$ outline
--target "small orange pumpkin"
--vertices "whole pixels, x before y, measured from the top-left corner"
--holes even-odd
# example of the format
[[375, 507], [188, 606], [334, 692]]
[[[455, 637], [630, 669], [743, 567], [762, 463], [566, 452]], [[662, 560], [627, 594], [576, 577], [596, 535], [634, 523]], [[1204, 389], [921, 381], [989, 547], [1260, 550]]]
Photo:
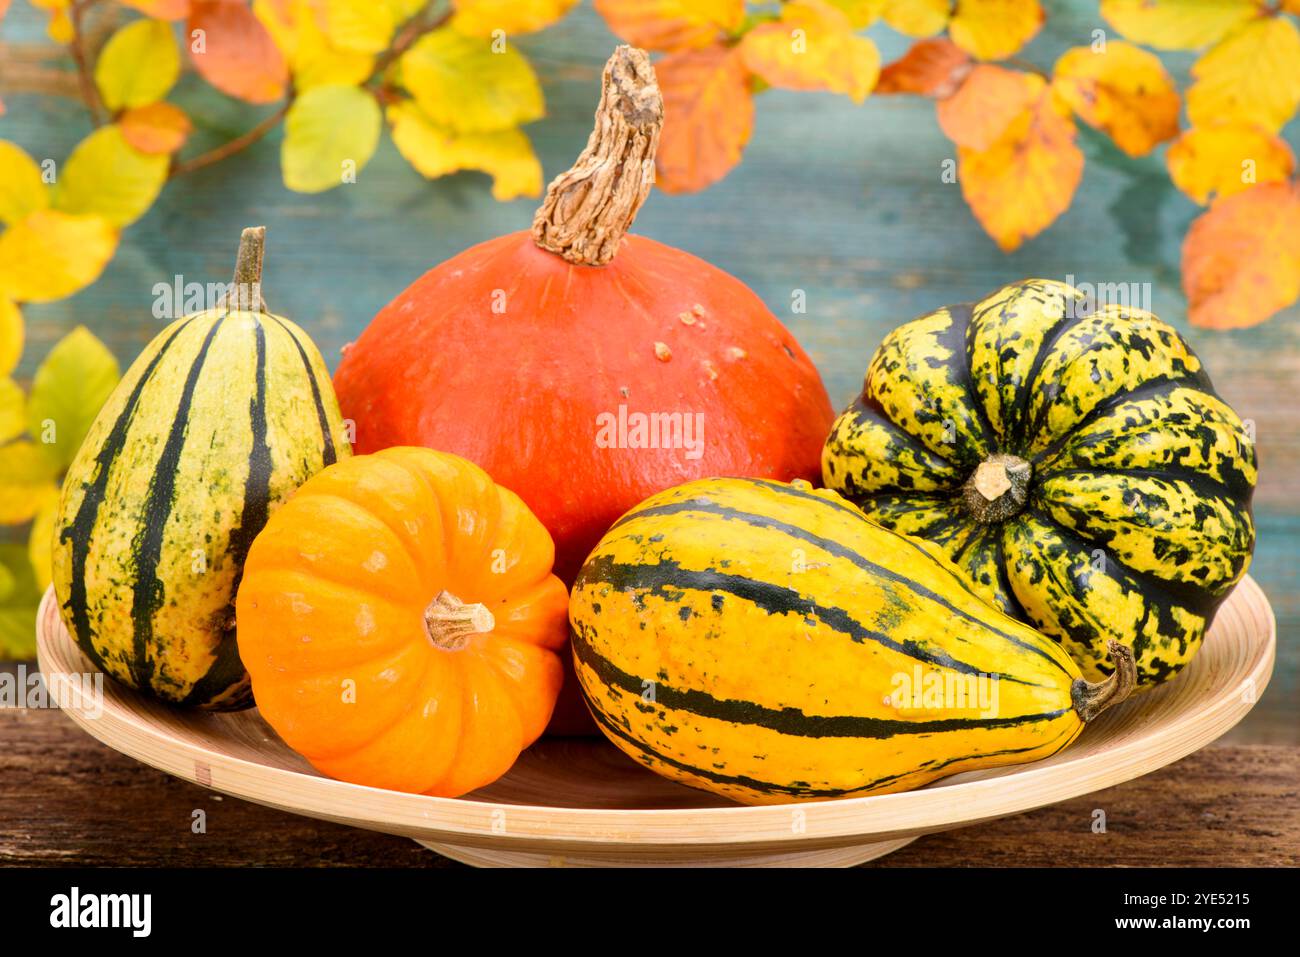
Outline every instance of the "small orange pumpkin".
[[456, 797], [500, 777], [542, 732], [552, 712], [564, 676], [557, 651], [567, 640], [567, 591], [552, 571], [554, 548], [550, 534], [516, 494], [494, 483], [485, 471], [458, 456], [422, 448], [397, 447], [331, 465], [307, 481], [272, 516], [250, 548], [236, 602], [239, 646], [260, 712], [281, 737], [322, 772], [344, 781], [410, 792]]

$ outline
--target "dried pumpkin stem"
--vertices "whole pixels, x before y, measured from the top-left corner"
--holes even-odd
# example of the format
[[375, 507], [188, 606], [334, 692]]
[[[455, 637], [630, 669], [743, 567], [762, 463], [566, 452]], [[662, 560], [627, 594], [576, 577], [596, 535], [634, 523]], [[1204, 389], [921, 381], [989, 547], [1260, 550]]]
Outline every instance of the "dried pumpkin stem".
[[232, 285], [221, 304], [227, 311], [236, 310], [268, 312], [267, 306], [261, 294], [261, 287], [265, 246], [265, 226], [247, 227], [242, 231]]
[[1091, 682], [1081, 679], [1075, 681], [1071, 689], [1072, 704], [1083, 722], [1090, 722], [1106, 709], [1126, 699], [1136, 687], [1136, 669], [1133, 650], [1111, 638], [1107, 645], [1114, 667], [1112, 674], [1100, 682]]
[[495, 628], [495, 620], [491, 611], [482, 603], [466, 604], [445, 589], [437, 595], [425, 611], [425, 624], [431, 642], [438, 648], [449, 651], [457, 651], [466, 647], [474, 635], [488, 633]]
[[1015, 455], [998, 453], [990, 456], [976, 468], [963, 486], [961, 491], [962, 503], [968, 513], [978, 522], [985, 524], [999, 522], [1012, 517], [1021, 511], [1027, 500], [1032, 469], [1029, 463]]
[[601, 100], [595, 116], [595, 126], [587, 145], [572, 168], [553, 180], [532, 224], [534, 243], [572, 263], [595, 266], [611, 262], [653, 184], [655, 155], [663, 122], [663, 100], [647, 52], [622, 44], [605, 65]]

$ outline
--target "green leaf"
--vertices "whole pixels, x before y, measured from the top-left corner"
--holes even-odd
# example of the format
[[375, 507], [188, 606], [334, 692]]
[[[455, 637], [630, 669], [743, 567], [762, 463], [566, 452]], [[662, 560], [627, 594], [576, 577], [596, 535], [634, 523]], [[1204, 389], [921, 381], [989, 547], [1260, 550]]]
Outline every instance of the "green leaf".
[[8, 580], [8, 588], [0, 588], [0, 659], [29, 659], [35, 656], [35, 629], [37, 608], [41, 597], [25, 545], [2, 543], [0, 547], [0, 580]]
[[95, 81], [105, 104], [111, 111], [142, 106], [161, 100], [172, 88], [180, 74], [180, 57], [170, 23], [158, 20], [141, 19], [128, 24], [113, 34], [99, 55], [94, 74]]
[[372, 94], [355, 86], [333, 84], [314, 87], [299, 96], [288, 112], [281, 155], [282, 175], [286, 187], [297, 192], [312, 193], [323, 192], [343, 183], [348, 174], [359, 172], [371, 158], [377, 145], [382, 124], [380, 109]]
[[33, 439], [39, 443], [60, 472], [70, 464], [100, 409], [120, 379], [119, 366], [113, 354], [85, 327], [79, 326], [58, 342], [37, 369], [28, 403], [28, 428]]
[[544, 103], [540, 84], [528, 61], [511, 45], [494, 52], [492, 40], [464, 36], [449, 28], [441, 28], [423, 37], [400, 60], [402, 82], [421, 108], [434, 123], [462, 132], [487, 132], [509, 129], [544, 116]]

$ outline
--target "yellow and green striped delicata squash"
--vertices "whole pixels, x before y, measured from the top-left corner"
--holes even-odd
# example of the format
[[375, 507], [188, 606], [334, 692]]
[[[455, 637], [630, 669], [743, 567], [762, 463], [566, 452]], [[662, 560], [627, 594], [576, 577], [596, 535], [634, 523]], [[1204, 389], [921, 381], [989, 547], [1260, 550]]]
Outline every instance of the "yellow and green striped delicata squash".
[[576, 579], [569, 605], [575, 671], [590, 710], [605, 735], [629, 756], [664, 776], [750, 804], [829, 799], [908, 790], [958, 772], [1038, 760], [1067, 747], [1098, 712], [1127, 696], [1135, 681], [1131, 651], [1114, 644], [1115, 675], [1090, 684], [1058, 643], [985, 603], [938, 554], [873, 522], [833, 491], [760, 479], [721, 478], [694, 481], [656, 494], [625, 514], [598, 543]]
[[252, 706], [250, 682], [238, 653], [233, 603], [248, 549], [273, 509], [312, 474], [352, 453], [324, 362], [308, 336], [289, 320], [267, 312], [260, 296], [263, 232], [260, 227], [243, 231], [235, 287], [247, 296], [174, 321], [146, 346], [100, 411], [68, 471], [56, 516], [52, 557], [53, 583], [63, 620], [85, 654], [97, 667], [131, 687], [168, 702], [212, 710], [235, 710]]
[[935, 544], [987, 601], [1059, 640], [1090, 678], [1107, 673], [1106, 640], [1114, 638], [1134, 649], [1140, 687], [1169, 679], [1193, 657], [1216, 610], [1249, 565], [1255, 537], [1250, 504], [1256, 477], [1255, 446], [1241, 419], [1216, 395], [1201, 362], [1175, 330], [1146, 311], [1115, 304], [1097, 306], [1067, 283], [1029, 280], [1007, 286], [974, 305], [950, 306], [902, 325], [885, 339], [869, 366], [862, 395], [837, 419], [823, 451], [823, 479], [883, 526]]

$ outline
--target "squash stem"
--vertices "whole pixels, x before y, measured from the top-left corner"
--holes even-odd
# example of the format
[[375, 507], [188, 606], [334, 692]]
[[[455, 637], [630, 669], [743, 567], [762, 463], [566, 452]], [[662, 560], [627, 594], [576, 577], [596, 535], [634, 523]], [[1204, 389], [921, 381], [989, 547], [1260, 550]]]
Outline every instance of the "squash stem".
[[226, 310], [268, 312], [267, 306], [261, 294], [261, 287], [265, 246], [265, 226], [247, 227], [242, 231], [232, 285], [223, 301]]
[[1090, 722], [1108, 708], [1126, 699], [1136, 687], [1136, 668], [1133, 650], [1111, 638], [1107, 645], [1114, 667], [1113, 673], [1100, 682], [1089, 682], [1083, 679], [1076, 680], [1071, 687], [1071, 696], [1074, 707], [1083, 722]]
[[448, 651], [459, 651], [466, 647], [474, 635], [491, 632], [495, 626], [495, 620], [491, 611], [481, 603], [466, 604], [445, 589], [437, 595], [425, 611], [425, 623], [429, 638], [436, 647]]
[[1023, 459], [1012, 454], [998, 453], [990, 456], [977, 467], [961, 488], [961, 500], [966, 511], [980, 524], [991, 524], [1011, 518], [1022, 510], [1028, 498], [1032, 467]]
[[604, 68], [601, 99], [595, 115], [595, 126], [587, 144], [573, 167], [553, 180], [533, 221], [532, 234], [535, 244], [575, 264], [597, 266], [611, 262], [653, 184], [655, 157], [664, 117], [662, 96], [647, 52], [623, 44], [616, 49]]

